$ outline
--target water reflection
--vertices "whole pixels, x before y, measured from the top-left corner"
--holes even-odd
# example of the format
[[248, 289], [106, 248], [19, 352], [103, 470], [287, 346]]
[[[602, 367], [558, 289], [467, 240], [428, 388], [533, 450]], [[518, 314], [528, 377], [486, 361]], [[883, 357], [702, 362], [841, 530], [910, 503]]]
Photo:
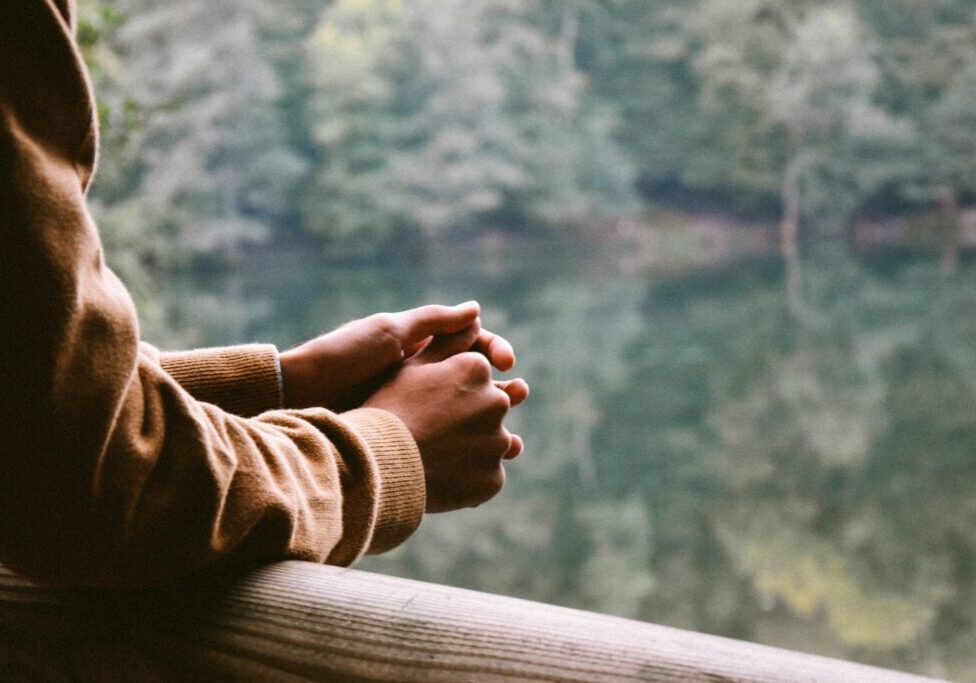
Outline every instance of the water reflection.
[[[510, 485], [499, 500], [476, 511], [428, 518], [412, 541], [386, 557], [369, 559], [363, 568], [568, 605], [964, 680], [976, 670], [976, 267], [965, 263], [952, 277], [940, 273], [937, 259], [856, 256], [834, 246], [803, 260], [803, 315], [790, 305], [780, 260], [762, 255], [722, 265], [664, 275], [625, 273], [618, 258], [588, 244], [446, 249], [421, 267], [325, 269], [306, 256], [267, 260], [233, 279], [238, 300], [255, 306], [242, 337], [288, 344], [369, 312], [402, 308], [430, 300], [449, 302], [480, 298], [488, 325], [510, 337], [520, 352], [518, 372], [532, 382], [533, 397], [516, 416], [514, 428], [524, 435], [528, 452], [510, 466]], [[218, 325], [210, 342], [227, 341]]]

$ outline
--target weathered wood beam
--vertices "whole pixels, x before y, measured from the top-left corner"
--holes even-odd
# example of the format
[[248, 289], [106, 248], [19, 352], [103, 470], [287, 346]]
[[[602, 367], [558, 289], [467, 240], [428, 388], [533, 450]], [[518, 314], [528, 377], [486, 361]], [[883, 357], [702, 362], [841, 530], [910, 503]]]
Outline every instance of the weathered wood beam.
[[37, 587], [0, 567], [0, 680], [59, 681], [225, 680], [290, 681], [574, 681], [593, 683], [600, 681], [910, 682], [926, 679], [852, 663], [548, 605], [421, 582], [299, 562], [285, 562], [233, 578], [211, 579], [160, 591], [122, 593], [54, 590]]

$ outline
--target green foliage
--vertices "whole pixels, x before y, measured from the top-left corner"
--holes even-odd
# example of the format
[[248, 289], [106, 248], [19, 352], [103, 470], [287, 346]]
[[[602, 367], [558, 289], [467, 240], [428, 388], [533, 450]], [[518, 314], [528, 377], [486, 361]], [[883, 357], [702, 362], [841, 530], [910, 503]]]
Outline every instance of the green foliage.
[[689, 181], [703, 187], [720, 187], [729, 181], [757, 203], [771, 202], [775, 196], [792, 190], [784, 184], [791, 173], [798, 173], [802, 187], [800, 201], [802, 215], [820, 225], [846, 226], [866, 200], [887, 185], [904, 181], [905, 163], [898, 157], [907, 155], [915, 139], [912, 121], [899, 119], [876, 103], [881, 79], [877, 60], [880, 48], [854, 6], [848, 2], [739, 3], [703, 2], [689, 24], [700, 48], [693, 60], [700, 84], [703, 154], [689, 166]]
[[[292, 312], [281, 319], [337, 322], [359, 310], [400, 306], [438, 296], [454, 301], [481, 292], [487, 324], [506, 333], [520, 351], [519, 372], [533, 381], [534, 397], [516, 412], [511, 428], [527, 438], [527, 454], [507, 466], [511, 479], [501, 499], [472, 513], [429, 517], [415, 537], [389, 557], [370, 559], [367, 568], [626, 616], [971, 681], [976, 539], [971, 511], [976, 475], [976, 302], [976, 268], [965, 263], [948, 287], [934, 260], [856, 258], [837, 250], [811, 256], [805, 266], [811, 319], [798, 323], [789, 312], [781, 264], [770, 258], [674, 274], [623, 275], [588, 246], [551, 239], [533, 249], [512, 249], [497, 256], [458, 247], [427, 267], [396, 274], [375, 269], [281, 293], [281, 301], [314, 300], [309, 313]], [[273, 317], [264, 328], [270, 332], [286, 326]]]
[[272, 60], [259, 41], [262, 23], [268, 21], [273, 3], [227, 3], [224, 8], [207, 1], [160, 5], [142, 0], [123, 0], [112, 5], [85, 5], [81, 26], [99, 95], [102, 130], [102, 164], [90, 200], [112, 262], [139, 300], [144, 326], [154, 338], [164, 337], [168, 312], [159, 308], [151, 293], [167, 286], [168, 275], [204, 256], [226, 258], [242, 245], [268, 239], [271, 226], [288, 214], [291, 192], [304, 171], [304, 161], [288, 146], [279, 103], [283, 87]]
[[619, 123], [614, 137], [639, 172], [642, 186], [652, 188], [672, 186], [684, 177], [693, 143], [696, 89], [689, 58], [692, 48], [687, 24], [694, 2], [647, 3], [642, 0], [614, 0], [586, 4], [580, 28], [580, 37], [577, 53], [581, 67], [601, 101], [612, 103]]
[[625, 213], [632, 207], [630, 169], [612, 142], [613, 115], [591, 99], [572, 60], [578, 11], [549, 16], [560, 7], [496, 0], [400, 3], [392, 0], [340, 1], [328, 7], [307, 45], [312, 109], [316, 123], [311, 133], [321, 160], [304, 208], [308, 228], [333, 237], [384, 238], [397, 229], [410, 229], [432, 238], [452, 230], [525, 222], [558, 225]]
[[747, 212], [776, 210], [791, 193], [799, 198], [801, 220], [842, 232], [862, 208], [884, 199], [917, 206], [976, 197], [976, 123], [973, 119], [975, 8], [970, 0], [923, 2], [868, 0], [641, 1], [461, 0], [434, 3], [380, 0], [209, 2], [182, 0], [161, 7], [142, 0], [83, 0], [79, 36], [97, 80], [106, 150], [94, 200], [113, 252], [140, 247], [142, 263], [183, 266], [196, 254], [221, 253], [270, 237], [291, 241], [324, 236], [333, 254], [379, 255], [413, 237], [425, 243], [448, 234], [472, 235], [500, 229], [518, 232], [631, 218], [640, 210], [635, 189], [652, 201], [705, 200], [721, 208]]

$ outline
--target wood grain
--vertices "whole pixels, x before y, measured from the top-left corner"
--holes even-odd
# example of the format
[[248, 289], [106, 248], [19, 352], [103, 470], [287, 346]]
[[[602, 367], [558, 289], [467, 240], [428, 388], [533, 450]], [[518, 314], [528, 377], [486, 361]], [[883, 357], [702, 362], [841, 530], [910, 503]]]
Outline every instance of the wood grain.
[[902, 682], [932, 680], [830, 659], [585, 612], [421, 582], [299, 562], [285, 562], [236, 577], [212, 578], [165, 590], [137, 592], [69, 591], [39, 588], [0, 567], [0, 681], [210, 681], [231, 680], [284, 681], [574, 681], [584, 683], [608, 681]]

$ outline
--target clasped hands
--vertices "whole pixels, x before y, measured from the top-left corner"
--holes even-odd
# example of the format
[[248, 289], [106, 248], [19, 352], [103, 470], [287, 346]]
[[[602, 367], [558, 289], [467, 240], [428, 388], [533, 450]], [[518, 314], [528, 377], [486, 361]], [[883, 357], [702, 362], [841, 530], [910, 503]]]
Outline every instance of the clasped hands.
[[481, 328], [479, 304], [470, 302], [453, 307], [430, 305], [397, 313], [383, 313], [356, 320], [280, 355], [286, 408], [301, 408], [318, 406], [338, 411], [361, 407], [385, 409], [400, 418], [414, 437], [420, 451], [426, 478], [428, 512], [440, 512], [479, 505], [497, 494], [505, 482], [503, 460], [517, 457], [524, 447], [520, 436], [510, 434], [503, 423], [508, 411], [526, 399], [530, 389], [524, 380], [493, 381], [492, 367], [505, 372], [516, 364], [512, 347], [504, 338]]

